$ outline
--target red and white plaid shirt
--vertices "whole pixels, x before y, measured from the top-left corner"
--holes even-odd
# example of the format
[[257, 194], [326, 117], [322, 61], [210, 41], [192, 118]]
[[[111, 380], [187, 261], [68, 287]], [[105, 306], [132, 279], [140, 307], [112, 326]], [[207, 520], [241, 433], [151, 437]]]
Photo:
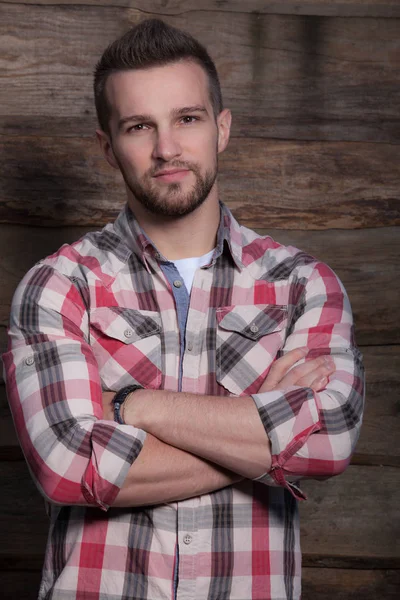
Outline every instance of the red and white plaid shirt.
[[[342, 472], [348, 463], [358, 437], [363, 405], [363, 368], [354, 341], [351, 308], [341, 283], [328, 267], [295, 248], [286, 247], [237, 224], [228, 209], [222, 205], [217, 247], [210, 264], [195, 272], [186, 327], [186, 345], [182, 357], [176, 307], [171, 286], [160, 267], [161, 256], [140, 229], [127, 207], [114, 222], [34, 265], [20, 284], [13, 299], [8, 350], [3, 356], [8, 396], [20, 442], [37, 487], [50, 503], [51, 523], [39, 598], [57, 600], [171, 600], [176, 593], [177, 600], [284, 600], [300, 598], [301, 563], [297, 498], [302, 495], [296, 483], [302, 478], [324, 478]], [[136, 508], [112, 508], [112, 504], [145, 440], [145, 431], [102, 419], [102, 390], [116, 390], [134, 382], [153, 389], [178, 390], [180, 376], [182, 391], [219, 396], [252, 394], [272, 446], [272, 470], [255, 481], [246, 480], [213, 493], [170, 504]], [[308, 359], [327, 354], [335, 359], [336, 370], [325, 391], [317, 394], [301, 387], [256, 394], [273, 361], [284, 352], [306, 345], [309, 349]]]

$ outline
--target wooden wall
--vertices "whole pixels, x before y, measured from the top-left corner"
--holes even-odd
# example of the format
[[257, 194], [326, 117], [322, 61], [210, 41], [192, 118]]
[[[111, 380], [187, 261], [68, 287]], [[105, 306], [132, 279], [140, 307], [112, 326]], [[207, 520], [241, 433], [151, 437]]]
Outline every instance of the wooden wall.
[[[172, 24], [187, 29], [209, 47], [221, 75], [225, 102], [234, 114], [233, 138], [221, 161], [221, 196], [243, 223], [273, 235], [279, 242], [295, 244], [329, 263], [343, 280], [354, 308], [357, 338], [365, 357], [367, 373], [367, 406], [362, 434], [352, 464], [343, 476], [321, 483], [305, 482], [309, 500], [301, 506], [304, 562], [303, 600], [389, 599], [398, 597], [400, 578], [398, 498], [400, 476], [399, 411], [400, 381], [399, 261], [400, 239], [400, 2], [396, 0], [288, 0], [280, 2], [260, 0], [85, 0], [0, 0], [0, 351], [4, 350], [6, 329], [12, 293], [23, 274], [34, 262], [89, 230], [100, 227], [115, 216], [125, 200], [121, 182], [102, 159], [95, 143], [91, 72], [106, 44], [145, 17], [156, 14]], [[47, 526], [42, 502], [31, 481], [17, 443], [5, 396], [4, 385], [0, 385], [0, 471], [2, 483], [0, 498], [0, 575], [3, 599], [36, 599]]]

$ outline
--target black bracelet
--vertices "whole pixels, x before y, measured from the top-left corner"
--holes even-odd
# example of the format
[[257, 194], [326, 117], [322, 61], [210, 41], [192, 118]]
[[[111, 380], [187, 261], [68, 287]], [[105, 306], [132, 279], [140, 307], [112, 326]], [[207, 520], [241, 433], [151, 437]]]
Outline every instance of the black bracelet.
[[114, 420], [120, 424], [125, 424], [121, 416], [120, 411], [122, 405], [130, 393], [135, 391], [139, 389], [145, 389], [139, 385], [131, 385], [123, 388], [116, 393], [112, 401], [114, 408]]

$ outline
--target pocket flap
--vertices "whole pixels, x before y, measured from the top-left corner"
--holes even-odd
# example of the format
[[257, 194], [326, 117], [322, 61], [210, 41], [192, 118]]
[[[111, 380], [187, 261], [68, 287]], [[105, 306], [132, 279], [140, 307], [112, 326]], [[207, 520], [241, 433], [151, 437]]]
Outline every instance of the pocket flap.
[[255, 305], [251, 306], [231, 306], [218, 308], [216, 314], [219, 327], [225, 330], [239, 333], [244, 336], [251, 339], [256, 340], [265, 335], [281, 330], [283, 327], [287, 318], [287, 307], [278, 305]]
[[99, 330], [105, 335], [119, 340], [127, 344], [133, 343], [139, 340], [150, 336], [159, 333], [161, 328], [161, 318], [158, 312], [125, 308], [121, 307], [101, 307], [92, 310], [90, 314], [90, 319], [92, 327]]

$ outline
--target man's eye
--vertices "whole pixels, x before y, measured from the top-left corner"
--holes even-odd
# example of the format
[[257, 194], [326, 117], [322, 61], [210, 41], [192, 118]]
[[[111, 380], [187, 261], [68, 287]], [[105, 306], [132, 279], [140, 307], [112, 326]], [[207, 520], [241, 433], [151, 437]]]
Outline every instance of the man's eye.
[[185, 124], [189, 124], [194, 122], [198, 120], [197, 117], [187, 115], [183, 117], [182, 117], [181, 121]]
[[147, 129], [147, 127], [144, 123], [140, 123], [129, 127], [127, 130], [127, 132], [138, 132]]

